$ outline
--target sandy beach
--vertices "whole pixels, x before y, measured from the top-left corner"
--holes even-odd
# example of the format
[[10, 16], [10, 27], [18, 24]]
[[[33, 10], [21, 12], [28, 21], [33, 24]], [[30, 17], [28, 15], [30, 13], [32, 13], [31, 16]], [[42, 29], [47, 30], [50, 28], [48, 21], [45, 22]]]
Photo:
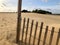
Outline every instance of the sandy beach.
[[[0, 13], [0, 45], [17, 45], [16, 43], [14, 43], [16, 37], [16, 28], [17, 28], [17, 17], [18, 16], [17, 13]], [[55, 27], [55, 30], [54, 31], [58, 32], [59, 29], [60, 28], [60, 16], [59, 15], [49, 15], [49, 14], [37, 14], [37, 13], [22, 13], [22, 20], [24, 18], [28, 19], [29, 18], [30, 19], [30, 23], [29, 24], [31, 24], [31, 21], [34, 20], [35, 24], [37, 20], [38, 23], [40, 27], [41, 22], [44, 22], [44, 28], [46, 28], [46, 26], [49, 26], [49, 30], [51, 30], [52, 27]], [[53, 42], [52, 42], [52, 45], [55, 45], [56, 40], [55, 39], [57, 38], [57, 34], [56, 33], [54, 33]], [[48, 37], [49, 37], [50, 32], [48, 33], [48, 36], [46, 42], [49, 43], [49, 38]], [[43, 40], [43, 38], [44, 36], [42, 32], [42, 38], [41, 39]], [[32, 35], [33, 35], [34, 31], [33, 31]], [[37, 35], [38, 35], [38, 31], [37, 31]], [[59, 45], [60, 45], [60, 41], [59, 41]], [[39, 30], [39, 27], [38, 27], [38, 30]], [[44, 33], [45, 31], [43, 31]], [[33, 29], [34, 30], [34, 29]], [[43, 30], [44, 30], [44, 29]], [[29, 37], [29, 36], [28, 36]], [[37, 36], [36, 36], [37, 37]], [[36, 40], [37, 41], [37, 40]], [[42, 44], [41, 45], [42, 45]]]

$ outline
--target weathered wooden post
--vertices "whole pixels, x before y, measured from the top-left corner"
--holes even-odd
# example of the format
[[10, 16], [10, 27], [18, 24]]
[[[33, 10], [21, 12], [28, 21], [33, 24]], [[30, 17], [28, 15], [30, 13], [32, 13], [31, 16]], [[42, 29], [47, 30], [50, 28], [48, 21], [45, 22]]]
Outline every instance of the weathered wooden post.
[[18, 14], [17, 25], [17, 30], [16, 39], [16, 43], [20, 42], [19, 41], [20, 36], [21, 24], [21, 10], [22, 0], [18, 0]]

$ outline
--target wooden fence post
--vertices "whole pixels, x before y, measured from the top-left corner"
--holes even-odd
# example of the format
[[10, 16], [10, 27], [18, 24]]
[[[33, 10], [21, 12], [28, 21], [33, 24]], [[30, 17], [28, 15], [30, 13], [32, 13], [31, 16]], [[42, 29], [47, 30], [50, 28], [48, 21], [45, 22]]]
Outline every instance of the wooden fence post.
[[36, 24], [34, 36], [33, 41], [33, 45], [35, 45], [36, 34], [37, 32], [38, 22], [36, 22]]
[[32, 33], [33, 26], [34, 20], [32, 20], [30, 32], [29, 41], [29, 45], [30, 45], [30, 44]]
[[29, 25], [29, 19], [28, 17], [27, 24], [26, 31], [26, 33], [25, 37], [26, 35], [25, 40], [25, 45], [26, 45], [27, 37]]
[[43, 45], [45, 45], [45, 43], [48, 31], [48, 26], [46, 26], [46, 29], [44, 37]]
[[38, 41], [37, 45], [41, 44], [40, 43], [41, 36], [43, 27], [43, 22], [41, 22], [41, 25], [39, 35]]
[[18, 15], [17, 26], [17, 30], [16, 39], [16, 43], [20, 42], [19, 41], [20, 36], [21, 24], [21, 8], [22, 0], [18, 0]]
[[51, 45], [53, 37], [54, 31], [54, 27], [52, 27], [51, 35], [50, 38], [49, 45]]
[[56, 45], [58, 45], [60, 36], [60, 28], [58, 33]]
[[22, 43], [23, 41], [24, 34], [25, 24], [26, 18], [24, 18], [23, 23], [22, 35]]

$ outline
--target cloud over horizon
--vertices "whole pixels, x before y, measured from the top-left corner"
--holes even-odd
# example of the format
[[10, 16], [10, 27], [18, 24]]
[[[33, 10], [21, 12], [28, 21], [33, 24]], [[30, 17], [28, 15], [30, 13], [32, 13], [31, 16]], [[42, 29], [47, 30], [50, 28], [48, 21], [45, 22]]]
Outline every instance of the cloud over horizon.
[[[40, 9], [40, 8], [45, 10], [50, 9], [49, 11], [53, 12], [54, 13], [58, 13], [59, 12], [60, 14], [60, 1], [58, 0], [59, 1], [55, 0], [22, 0], [22, 9], [32, 10], [37, 8]], [[17, 11], [18, 4], [18, 0], [0, 0], [0, 12], [4, 12], [3, 11], [7, 12], [11, 12], [12, 10], [12, 12]], [[58, 7], [59, 7], [59, 8], [58, 9]]]

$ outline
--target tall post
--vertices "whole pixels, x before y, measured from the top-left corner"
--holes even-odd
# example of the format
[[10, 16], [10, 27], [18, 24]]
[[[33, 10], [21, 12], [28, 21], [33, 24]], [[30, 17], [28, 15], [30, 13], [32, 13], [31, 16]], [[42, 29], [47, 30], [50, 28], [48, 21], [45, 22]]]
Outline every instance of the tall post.
[[20, 42], [19, 41], [20, 36], [21, 24], [21, 10], [22, 0], [18, 0], [18, 15], [17, 19], [18, 17], [17, 22], [17, 30], [16, 39], [16, 43]]

